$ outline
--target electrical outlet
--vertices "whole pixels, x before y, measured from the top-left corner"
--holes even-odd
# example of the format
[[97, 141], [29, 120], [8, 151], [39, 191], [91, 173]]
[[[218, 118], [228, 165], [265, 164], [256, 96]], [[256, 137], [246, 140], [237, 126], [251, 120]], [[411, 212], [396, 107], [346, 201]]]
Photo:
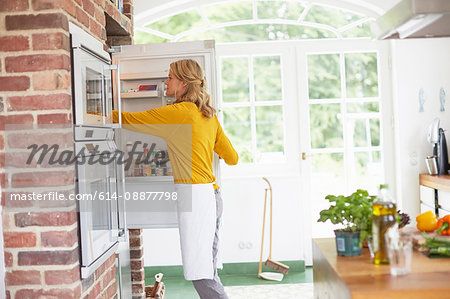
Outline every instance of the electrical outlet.
[[252, 242], [248, 241], [246, 244], [246, 248], [248, 249], [252, 249], [253, 247], [253, 246]]
[[246, 247], [246, 243], [242, 241], [240, 241], [238, 246], [239, 246], [240, 249], [245, 249]]

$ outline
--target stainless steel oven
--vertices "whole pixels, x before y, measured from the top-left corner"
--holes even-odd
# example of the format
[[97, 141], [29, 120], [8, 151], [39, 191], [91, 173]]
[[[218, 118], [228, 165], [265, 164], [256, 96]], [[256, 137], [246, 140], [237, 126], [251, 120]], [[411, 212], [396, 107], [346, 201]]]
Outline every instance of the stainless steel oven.
[[[81, 36], [87, 33], [83, 32], [83, 34], [72, 34], [72, 56], [74, 68], [73, 71], [74, 104], [75, 102], [74, 113], [75, 124], [80, 125], [109, 125], [113, 123], [112, 118], [112, 107], [113, 103], [112, 92], [112, 78], [111, 71], [117, 67], [111, 65], [111, 60], [108, 53], [100, 49], [92, 50], [95, 43]], [[77, 27], [71, 26], [72, 31], [77, 31], [82, 30]]]
[[81, 278], [87, 278], [111, 256], [115, 254], [118, 273], [118, 298], [131, 298], [131, 279], [128, 236], [126, 225], [125, 200], [124, 195], [125, 179], [123, 163], [119, 163], [120, 153], [115, 154], [118, 149], [115, 131], [116, 127], [112, 120], [113, 99], [112, 88], [112, 71], [116, 70], [116, 78], [120, 78], [117, 67], [111, 64], [111, 60], [109, 54], [103, 50], [103, 44], [75, 25], [69, 22], [72, 46], [72, 75], [73, 81], [75, 152], [77, 156], [77, 197], [79, 205], [79, 216], [81, 259]]
[[113, 138], [113, 129], [75, 127], [76, 135], [75, 150], [77, 154], [77, 197], [80, 213], [81, 253], [82, 276], [87, 277], [112, 254], [117, 250], [119, 240], [124, 234], [124, 228], [119, 227], [119, 214], [124, 212], [120, 206], [119, 193], [117, 179], [119, 167], [117, 161], [117, 148]]

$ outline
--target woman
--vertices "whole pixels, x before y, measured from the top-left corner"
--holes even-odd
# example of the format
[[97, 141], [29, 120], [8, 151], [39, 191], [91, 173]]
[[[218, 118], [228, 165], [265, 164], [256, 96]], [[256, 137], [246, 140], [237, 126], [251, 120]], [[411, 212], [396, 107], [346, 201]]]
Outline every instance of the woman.
[[[130, 129], [162, 137], [167, 142], [169, 155], [173, 168], [175, 186], [178, 196], [178, 216], [180, 241], [185, 280], [192, 280], [195, 288], [201, 299], [228, 298], [217, 274], [218, 242], [219, 229], [222, 211], [222, 201], [218, 185], [214, 185], [215, 179], [213, 172], [213, 152], [217, 153], [228, 165], [235, 165], [238, 161], [238, 155], [223, 131], [215, 113], [215, 109], [210, 104], [210, 96], [206, 91], [206, 85], [203, 71], [197, 62], [193, 60], [187, 59], [171, 63], [168, 79], [164, 82], [167, 86], [166, 95], [175, 97], [176, 101], [173, 105], [169, 105], [146, 111], [133, 113], [122, 112], [122, 123], [132, 125]], [[118, 122], [118, 112], [114, 111], [114, 121]], [[142, 126], [133, 126], [137, 124]]]

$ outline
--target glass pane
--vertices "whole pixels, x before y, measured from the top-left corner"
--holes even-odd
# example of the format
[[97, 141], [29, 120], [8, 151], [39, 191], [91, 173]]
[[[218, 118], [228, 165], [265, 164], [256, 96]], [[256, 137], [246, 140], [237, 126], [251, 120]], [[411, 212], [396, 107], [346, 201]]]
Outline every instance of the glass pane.
[[344, 176], [344, 170], [343, 153], [325, 153], [323, 154], [313, 153], [311, 157], [312, 164], [311, 185], [312, 211], [312, 229], [313, 237], [334, 237], [333, 230], [339, 227], [330, 223], [329, 221], [325, 223], [315, 221], [320, 217], [320, 211], [324, 209], [328, 209], [330, 204], [324, 197], [330, 194], [338, 195], [341, 194], [345, 194], [346, 184]]
[[340, 118], [340, 104], [310, 104], [310, 124], [311, 146], [313, 148], [343, 147], [343, 129], [342, 122]]
[[372, 152], [372, 158], [374, 163], [380, 163], [381, 161], [381, 152], [379, 151], [376, 151]]
[[235, 57], [231, 58], [221, 58], [222, 90], [222, 96], [223, 102], [248, 102], [250, 97], [249, 86], [248, 59], [247, 57]]
[[347, 97], [374, 97], [378, 96], [378, 89], [377, 58], [377, 53], [352, 53], [350, 54], [345, 54], [346, 82], [346, 87]]
[[374, 146], [379, 146], [380, 144], [380, 120], [378, 119], [370, 119], [370, 127], [371, 141], [371, 145]]
[[258, 151], [267, 157], [273, 156], [280, 157], [279, 153], [284, 153], [284, 138], [283, 117], [282, 106], [261, 106], [255, 108], [256, 114], [256, 139]]
[[356, 113], [375, 112], [379, 112], [379, 103], [377, 102], [362, 102], [358, 103], [348, 103], [347, 106], [347, 112], [350, 113]]
[[300, 3], [291, 1], [287, 2], [281, 1], [258, 1], [257, 4], [258, 19], [285, 19], [298, 20], [304, 8]]
[[280, 56], [265, 56], [261, 57], [254, 57], [253, 61], [254, 73], [255, 95], [255, 101], [267, 101], [282, 100], [282, 88], [281, 75]]
[[251, 1], [243, 1], [241, 2], [234, 2], [222, 4], [207, 6], [203, 8], [203, 10], [210, 23], [212, 24], [242, 20], [249, 20], [253, 19], [253, 7]]
[[308, 22], [312, 22], [331, 26], [337, 29], [346, 25], [355, 22], [363, 17], [350, 12], [329, 7], [322, 6], [318, 5], [313, 5], [304, 20]]
[[382, 166], [380, 160], [376, 161], [372, 159], [372, 155], [368, 152], [358, 152], [354, 154], [355, 180], [355, 185], [359, 188], [368, 189], [372, 194], [376, 194], [377, 189], [380, 183], [382, 183], [383, 177], [382, 170]]
[[353, 143], [355, 147], [359, 147], [364, 146], [364, 147], [368, 146], [366, 131], [366, 120], [364, 119], [349, 119], [349, 124], [353, 125], [354, 128], [353, 133]]
[[253, 162], [252, 152], [252, 148], [251, 144], [252, 140], [251, 132], [250, 117], [250, 107], [234, 107], [232, 108], [226, 107], [223, 109], [224, 123], [224, 129], [226, 133], [239, 155], [240, 162]]
[[308, 73], [309, 95], [309, 99], [341, 98], [341, 84], [340, 71], [339, 54], [316, 54], [314, 55], [308, 55]]
[[134, 44], [142, 44], [161, 43], [165, 43], [169, 42], [169, 40], [155, 35], [144, 32], [137, 30], [135, 30], [134, 33]]
[[147, 27], [155, 30], [173, 35], [179, 34], [180, 33], [191, 29], [205, 26], [202, 18], [197, 9], [194, 9], [189, 11], [172, 16], [153, 23], [145, 27]]
[[328, 30], [302, 26], [278, 24], [255, 24], [253, 25], [241, 25], [214, 29], [210, 31], [201, 32], [197, 32], [182, 38], [178, 41], [190, 41], [197, 40], [214, 39], [216, 43], [237, 42], [259, 41], [276, 40], [292, 40], [313, 39], [336, 38], [338, 37], [332, 32]]
[[373, 36], [372, 35], [370, 27], [373, 22], [371, 21], [361, 24], [356, 26], [341, 33], [344, 38], [369, 37]]

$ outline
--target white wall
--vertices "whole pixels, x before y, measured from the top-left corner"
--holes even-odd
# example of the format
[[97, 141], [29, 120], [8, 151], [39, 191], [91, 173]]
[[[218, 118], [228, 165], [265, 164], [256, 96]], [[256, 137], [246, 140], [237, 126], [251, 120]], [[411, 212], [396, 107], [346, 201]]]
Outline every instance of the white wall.
[[[393, 98], [396, 128], [396, 140], [397, 196], [401, 209], [410, 215], [413, 222], [419, 211], [419, 173], [427, 172], [425, 157], [432, 154], [432, 145], [425, 140], [429, 125], [435, 117], [440, 118], [441, 127], [447, 130], [446, 139], [450, 141], [450, 38], [430, 39], [396, 40], [392, 41]], [[439, 90], [442, 86], [446, 90], [446, 112], [440, 112]], [[419, 112], [419, 89], [424, 88], [424, 112]]]

